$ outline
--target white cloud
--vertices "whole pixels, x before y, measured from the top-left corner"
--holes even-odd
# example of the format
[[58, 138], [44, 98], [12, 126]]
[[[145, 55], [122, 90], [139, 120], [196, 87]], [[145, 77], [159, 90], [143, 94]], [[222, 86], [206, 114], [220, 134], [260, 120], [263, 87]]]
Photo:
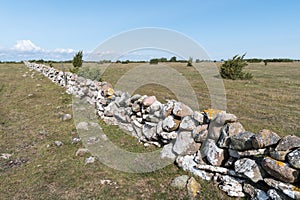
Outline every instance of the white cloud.
[[54, 52], [61, 53], [75, 53], [75, 50], [73, 49], [68, 49], [58, 48], [54, 50]]
[[73, 57], [75, 53], [75, 49], [65, 48], [57, 48], [53, 50], [50, 50], [42, 48], [35, 44], [30, 40], [18, 40], [14, 46], [10, 48], [0, 47], [0, 61], [14, 61], [29, 60], [33, 59], [54, 60], [71, 60]]
[[29, 40], [18, 40], [14, 46], [13, 48], [14, 50], [23, 51], [43, 51], [43, 49], [37, 46], [32, 42]]

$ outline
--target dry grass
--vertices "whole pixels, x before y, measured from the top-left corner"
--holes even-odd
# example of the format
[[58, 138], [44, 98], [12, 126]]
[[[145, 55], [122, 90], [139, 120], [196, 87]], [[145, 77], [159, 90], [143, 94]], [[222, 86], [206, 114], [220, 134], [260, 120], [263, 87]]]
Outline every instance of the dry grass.
[[[88, 155], [84, 157], [76, 157], [75, 153], [78, 148], [83, 147], [82, 144], [72, 144], [71, 139], [77, 135], [73, 121], [61, 121], [60, 117], [62, 113], [71, 113], [71, 96], [66, 94], [63, 89], [52, 83], [46, 78], [36, 73], [31, 79], [31, 72], [22, 64], [0, 64], [0, 153], [10, 153], [14, 155], [8, 160], [0, 158], [0, 199], [187, 199], [186, 190], [178, 190], [170, 187], [170, 183], [173, 178], [185, 173], [174, 165], [169, 166], [156, 172], [141, 174], [128, 174], [107, 167], [99, 162], [88, 165], [84, 165], [84, 160]], [[144, 147], [139, 144], [116, 127], [102, 125], [105, 132], [118, 145], [133, 151], [142, 151]], [[204, 199], [230, 199], [210, 183], [199, 180], [202, 185], [202, 195]], [[100, 184], [100, 179], [110, 179], [117, 185], [104, 185]], [[52, 144], [58, 139], [65, 144], [59, 148]], [[22, 75], [28, 71], [28, 76], [24, 79]]]

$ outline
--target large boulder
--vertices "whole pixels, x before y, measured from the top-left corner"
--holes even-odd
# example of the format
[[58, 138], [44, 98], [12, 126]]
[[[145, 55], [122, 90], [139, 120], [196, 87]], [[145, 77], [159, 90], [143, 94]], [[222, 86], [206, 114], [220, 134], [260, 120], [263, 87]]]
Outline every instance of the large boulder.
[[262, 148], [267, 147], [272, 145], [277, 144], [280, 139], [280, 135], [279, 137], [276, 133], [266, 129], [263, 129], [257, 134], [253, 137], [252, 142], [253, 147], [259, 149], [257, 148]]
[[210, 139], [208, 139], [202, 144], [201, 149], [201, 155], [203, 159], [206, 158], [208, 162], [212, 165], [217, 166], [221, 166], [222, 163], [224, 159], [224, 150], [218, 147], [217, 146], [214, 140]]
[[261, 180], [263, 180], [263, 178], [259, 167], [255, 161], [251, 159], [247, 158], [243, 158], [241, 159], [236, 161], [234, 167], [235, 165], [235, 172], [244, 176], [248, 178], [252, 181], [256, 183], [257, 182]]
[[252, 143], [252, 139], [255, 134], [251, 132], [249, 132], [245, 131], [247, 132], [242, 132], [238, 134], [234, 135], [231, 137], [230, 138], [230, 148], [236, 150], [248, 150], [253, 148]]
[[290, 167], [289, 165], [283, 162], [279, 161], [276, 160], [269, 157], [265, 157], [262, 162], [261, 164], [263, 168], [267, 172], [272, 176], [284, 182], [291, 183], [292, 183], [296, 182], [299, 178], [299, 171]]

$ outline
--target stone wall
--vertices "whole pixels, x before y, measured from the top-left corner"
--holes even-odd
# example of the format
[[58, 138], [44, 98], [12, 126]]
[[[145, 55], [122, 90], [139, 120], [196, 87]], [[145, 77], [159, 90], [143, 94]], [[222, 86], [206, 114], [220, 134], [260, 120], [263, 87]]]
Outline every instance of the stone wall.
[[24, 62], [27, 67], [41, 73], [57, 84], [66, 88], [67, 93], [87, 98], [89, 103], [94, 104], [98, 115], [107, 123], [116, 125], [128, 132], [146, 145], [150, 144], [162, 147], [161, 157], [173, 159], [178, 166], [205, 180], [212, 180], [222, 190], [230, 196], [237, 197], [249, 196], [253, 199], [300, 199], [299, 177], [300, 161], [300, 138], [293, 135], [281, 137], [272, 131], [264, 129], [256, 134], [245, 130], [235, 115], [222, 111], [210, 109], [202, 111], [194, 111], [183, 103], [171, 100], [164, 104], [160, 103], [155, 96], [143, 96], [136, 94], [132, 96], [125, 92], [114, 91], [112, 85], [106, 82], [98, 82], [83, 78], [69, 72], [64, 73], [53, 68], [40, 64]]

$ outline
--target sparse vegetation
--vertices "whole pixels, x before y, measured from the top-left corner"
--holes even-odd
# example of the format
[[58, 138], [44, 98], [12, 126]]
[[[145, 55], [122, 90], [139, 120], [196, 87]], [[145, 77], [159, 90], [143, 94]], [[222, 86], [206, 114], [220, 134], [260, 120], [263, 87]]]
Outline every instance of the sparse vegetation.
[[80, 68], [82, 67], [83, 61], [83, 53], [84, 52], [81, 51], [77, 52], [73, 58], [72, 63], [72, 64], [74, 68], [72, 69], [69, 70], [73, 73], [77, 73], [76, 74], [78, 73]]
[[[89, 165], [84, 165], [84, 160], [89, 154], [84, 157], [75, 157], [76, 149], [84, 147], [81, 143], [72, 144], [70, 140], [77, 136], [74, 121], [61, 122], [60, 113], [72, 113], [72, 108], [67, 106], [73, 102], [71, 96], [66, 94], [64, 88], [57, 86], [47, 79], [37, 73], [32, 80], [29, 70], [22, 64], [9, 64], [1, 63], [0, 68], [0, 79], [4, 85], [0, 85], [0, 120], [0, 153], [14, 153], [9, 160], [0, 159], [0, 193], [2, 199], [105, 199], [109, 198], [132, 199], [187, 199], [186, 191], [172, 188], [169, 185], [172, 179], [186, 173], [172, 165], [158, 171], [146, 174], [130, 174], [117, 171], [109, 168], [99, 162]], [[294, 134], [300, 137], [299, 115], [300, 111], [299, 104], [300, 98], [299, 91], [300, 62], [290, 63], [270, 63], [266, 66], [262, 63], [251, 63], [245, 68], [256, 77], [250, 82], [224, 80], [227, 96], [228, 112], [235, 114], [246, 130], [256, 133], [263, 128], [267, 128], [281, 135]], [[202, 78], [193, 67], [186, 68], [186, 63], [170, 63], [171, 67], [182, 73], [191, 84], [199, 98], [200, 110], [208, 108], [211, 102], [208, 90]], [[139, 152], [148, 150], [134, 139], [123, 133], [118, 127], [101, 124], [109, 139], [119, 146], [127, 150]], [[125, 65], [113, 63], [102, 75], [103, 80], [111, 82], [113, 86], [122, 75], [140, 64], [136, 63]], [[201, 191], [202, 199], [230, 199], [211, 182], [198, 179], [202, 187]], [[147, 85], [136, 91], [135, 93], [156, 95], [161, 98], [176, 98], [172, 93], [160, 85]], [[117, 188], [113, 185], [103, 185], [99, 182], [103, 179], [108, 179], [117, 183]], [[63, 141], [64, 145], [60, 147], [52, 146], [55, 140]], [[61, 70], [61, 64], [53, 63], [54, 67]], [[27, 78], [21, 77], [25, 72], [29, 73]], [[101, 67], [101, 64], [93, 63], [94, 67]], [[203, 62], [204, 67], [209, 67], [210, 64]], [[71, 67], [71, 63], [67, 63], [65, 67]], [[33, 97], [28, 97], [28, 93], [33, 93]], [[35, 85], [41, 83], [41, 88]]]
[[88, 67], [83, 67], [78, 71], [78, 75], [83, 77], [86, 78], [93, 80], [100, 81], [102, 81], [101, 76], [101, 70], [98, 68], [94, 67], [90, 67], [86, 66]]
[[243, 72], [244, 67], [245, 67], [248, 65], [246, 61], [244, 59], [245, 54], [241, 56], [236, 55], [233, 58], [228, 60], [223, 63], [220, 69], [220, 74], [222, 78], [227, 79], [237, 80], [238, 79], [242, 80], [246, 79], [248, 80], [253, 78], [253, 76], [251, 73], [247, 72]]

